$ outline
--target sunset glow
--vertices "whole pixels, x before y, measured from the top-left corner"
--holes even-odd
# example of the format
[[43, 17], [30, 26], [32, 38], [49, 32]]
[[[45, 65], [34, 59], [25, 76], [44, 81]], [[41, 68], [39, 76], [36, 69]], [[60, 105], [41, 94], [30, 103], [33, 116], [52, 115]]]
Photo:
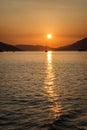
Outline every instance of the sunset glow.
[[[37, 45], [44, 45], [47, 39], [51, 39], [50, 44], [50, 46], [54, 47], [61, 46], [73, 43], [74, 42], [87, 36], [87, 19], [86, 15], [87, 9], [86, 4], [87, 6], [87, 0], [41, 0], [1, 0], [0, 3], [0, 41], [13, 44], [15, 45], [18, 44], [25, 44], [30, 45], [28, 44]], [[47, 32], [51, 33], [52, 31], [52, 35], [50, 34], [46, 37]], [[53, 39], [52, 37], [53, 34]]]

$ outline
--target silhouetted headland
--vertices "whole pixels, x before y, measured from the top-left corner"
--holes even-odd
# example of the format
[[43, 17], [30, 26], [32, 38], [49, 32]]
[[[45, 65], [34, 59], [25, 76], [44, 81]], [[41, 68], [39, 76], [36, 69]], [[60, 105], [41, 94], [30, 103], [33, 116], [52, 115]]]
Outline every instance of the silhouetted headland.
[[20, 51], [22, 50], [16, 47], [17, 46], [10, 45], [6, 43], [0, 42], [0, 52], [7, 51]]
[[72, 44], [66, 46], [60, 47], [55, 49], [55, 51], [87, 51], [87, 38], [85, 38], [83, 39], [78, 41]]

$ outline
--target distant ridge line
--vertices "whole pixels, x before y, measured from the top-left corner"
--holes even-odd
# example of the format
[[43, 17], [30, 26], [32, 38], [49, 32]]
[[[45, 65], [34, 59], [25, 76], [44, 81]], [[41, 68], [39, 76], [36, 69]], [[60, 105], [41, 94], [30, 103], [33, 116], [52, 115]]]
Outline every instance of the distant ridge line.
[[25, 45], [19, 44], [14, 46], [7, 43], [1, 42], [0, 43], [0, 49], [1, 53], [3, 51], [45, 51], [45, 49], [46, 47], [49, 52], [49, 50], [56, 51], [87, 51], [87, 38], [84, 38], [80, 40], [75, 42], [75, 43], [70, 44], [62, 47], [55, 48], [47, 47], [40, 45]]
[[80, 40], [75, 42], [76, 43], [72, 43], [72, 44], [61, 47], [56, 48], [55, 51], [87, 51], [87, 38], [84, 38]]
[[21, 49], [20, 49], [15, 46], [11, 45], [7, 43], [0, 42], [0, 52], [7, 51], [21, 51]]

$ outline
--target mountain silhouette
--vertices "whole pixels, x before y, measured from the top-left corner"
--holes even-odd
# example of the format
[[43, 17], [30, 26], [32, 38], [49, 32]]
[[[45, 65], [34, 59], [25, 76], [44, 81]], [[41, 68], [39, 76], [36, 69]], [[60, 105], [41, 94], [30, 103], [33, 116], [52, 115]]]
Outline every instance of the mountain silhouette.
[[22, 50], [12, 45], [10, 45], [6, 43], [0, 42], [0, 50], [1, 52], [6, 51], [20, 51]]
[[48, 50], [54, 50], [52, 48], [39, 45], [16, 45], [16, 47], [24, 51], [44, 51], [46, 47]]
[[45, 49], [49, 50], [60, 51], [87, 51], [87, 38], [85, 38], [83, 39], [78, 41], [72, 44], [65, 46], [56, 48], [46, 47], [48, 46], [34, 45], [20, 45], [20, 44], [15, 46], [7, 44], [7, 43], [0, 42], [0, 49], [1, 53], [3, 51], [45, 51]]
[[87, 51], [87, 38], [83, 38], [85, 39], [82, 39], [72, 44], [65, 46], [54, 49], [57, 51]]

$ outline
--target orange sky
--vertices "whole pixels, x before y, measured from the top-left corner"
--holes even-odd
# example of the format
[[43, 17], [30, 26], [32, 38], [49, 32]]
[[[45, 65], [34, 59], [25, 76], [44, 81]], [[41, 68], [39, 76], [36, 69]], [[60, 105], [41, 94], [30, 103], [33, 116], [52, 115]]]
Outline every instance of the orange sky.
[[[59, 46], [61, 46], [72, 43], [77, 40], [78, 40], [87, 36], [87, 19], [86, 15], [87, 11], [87, 0], [0, 0], [0, 41], [5, 42], [7, 42], [13, 44], [35, 44], [45, 45], [46, 43], [50, 46], [54, 47]], [[49, 32], [50, 33], [53, 35], [53, 38], [49, 40], [48, 40], [46, 36]]]

